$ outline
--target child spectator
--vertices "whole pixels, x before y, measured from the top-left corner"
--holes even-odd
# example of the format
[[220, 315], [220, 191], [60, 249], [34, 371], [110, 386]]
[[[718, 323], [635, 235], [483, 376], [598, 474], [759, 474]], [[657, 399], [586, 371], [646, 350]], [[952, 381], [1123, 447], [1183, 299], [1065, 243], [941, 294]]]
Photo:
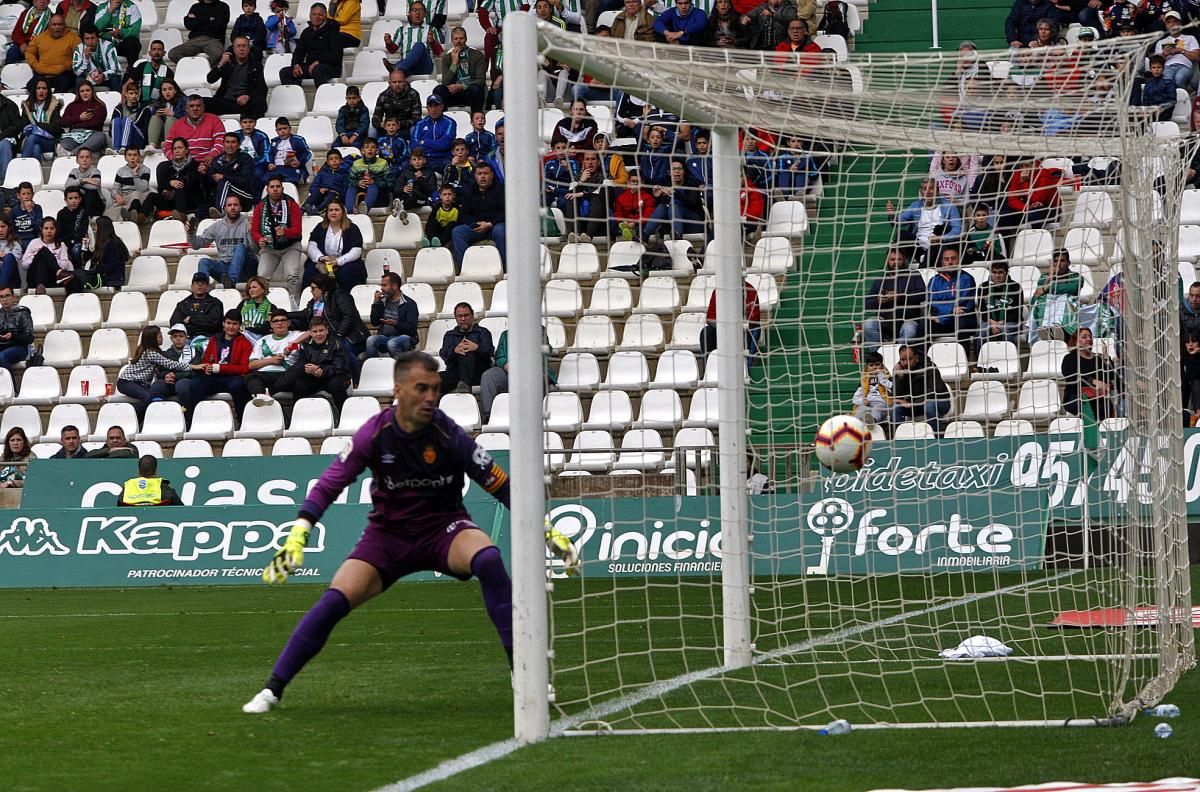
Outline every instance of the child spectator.
[[366, 214], [370, 208], [382, 207], [387, 205], [393, 186], [390, 163], [378, 156], [376, 141], [372, 138], [366, 138], [361, 146], [362, 157], [354, 161], [350, 168], [349, 180], [354, 198], [355, 213]]
[[1156, 54], [1149, 57], [1150, 76], [1139, 83], [1135, 82], [1131, 103], [1136, 106], [1158, 109], [1154, 121], [1168, 121], [1172, 117], [1176, 101], [1176, 84], [1164, 76], [1165, 58], [1161, 55]]
[[345, 103], [339, 110], [335, 127], [337, 139], [334, 145], [361, 148], [362, 141], [368, 136], [370, 122], [370, 115], [362, 101], [359, 88], [355, 86], [350, 86], [346, 88]]
[[802, 139], [795, 136], [784, 137], [785, 144], [778, 149], [771, 167], [772, 186], [778, 200], [802, 200], [805, 194], [814, 186], [820, 174], [816, 162], [804, 149]]
[[639, 172], [631, 169], [627, 175], [626, 189], [615, 199], [613, 209], [614, 220], [613, 225], [613, 234], [623, 240], [640, 240], [643, 227], [655, 210], [656, 204], [654, 196], [647, 190], [642, 189]]
[[149, 219], [149, 210], [143, 207], [150, 194], [150, 172], [147, 166], [143, 164], [141, 150], [133, 147], [127, 147], [124, 153], [125, 164], [117, 170], [114, 180], [114, 186], [110, 192], [110, 200], [107, 215], [110, 219], [129, 220], [139, 224]]
[[64, 207], [56, 214], [57, 240], [66, 246], [69, 258], [76, 267], [82, 266], [85, 243], [88, 241], [90, 228], [89, 213], [84, 204], [81, 188], [76, 184], [66, 188], [64, 192]]
[[407, 138], [400, 133], [400, 121], [393, 116], [388, 116], [383, 123], [383, 134], [376, 138], [377, 148], [379, 156], [390, 163], [394, 182], [408, 160], [409, 146]]
[[609, 137], [603, 133], [597, 133], [593, 138], [593, 145], [598, 156], [601, 167], [607, 180], [617, 187], [624, 187], [627, 182], [628, 174], [624, 159], [620, 154], [609, 151]]
[[877, 352], [866, 352], [864, 356], [865, 370], [859, 386], [853, 396], [852, 403], [854, 407], [853, 415], [869, 426], [876, 424], [886, 425], [891, 410], [893, 385], [891, 378], [885, 367], [882, 355]]
[[30, 182], [23, 182], [19, 184], [17, 192], [18, 200], [11, 214], [13, 230], [17, 240], [21, 243], [23, 250], [34, 239], [39, 235], [43, 219], [42, 208], [33, 201], [34, 190]]
[[464, 139], [468, 148], [468, 155], [472, 162], [481, 162], [494, 153], [498, 147], [496, 136], [485, 128], [486, 122], [486, 114], [481, 111], [474, 111], [471, 116], [472, 131]]
[[331, 149], [328, 153], [324, 164], [315, 176], [310, 186], [307, 198], [301, 208], [306, 215], [320, 215], [332, 200], [337, 200], [346, 203], [349, 184], [348, 172], [344, 169], [342, 154], [336, 149]]
[[742, 141], [743, 159], [743, 167], [747, 176], [754, 185], [764, 189], [770, 188], [773, 165], [771, 157], [763, 147], [771, 148], [772, 144], [759, 138], [755, 131], [747, 130], [743, 135]]
[[990, 216], [987, 206], [979, 205], [974, 208], [972, 219], [972, 224], [964, 235], [965, 242], [962, 261], [964, 266], [968, 266], [997, 259], [1005, 259], [1005, 253], [1002, 240], [997, 235], [990, 221]]
[[1018, 339], [1022, 313], [1022, 291], [1020, 285], [1010, 277], [1008, 262], [1003, 261], [995, 261], [991, 264], [989, 280], [982, 286], [980, 303], [981, 307], [980, 345], [992, 341], [1006, 341], [1015, 344]]
[[657, 127], [649, 129], [646, 141], [641, 144], [637, 159], [638, 169], [642, 182], [648, 186], [669, 186], [670, 180], [671, 148], [665, 144], [663, 131]]
[[393, 213], [403, 221], [407, 220], [407, 212], [423, 206], [429, 206], [437, 193], [437, 175], [429, 168], [424, 149], [419, 146], [412, 148], [409, 157], [409, 164], [400, 172], [399, 177], [394, 183]]
[[442, 187], [440, 191], [440, 202], [434, 209], [427, 220], [421, 246], [436, 247], [442, 246], [442, 239], [449, 239], [451, 231], [459, 222], [459, 215], [458, 196], [453, 187], [448, 185]]
[[301, 136], [292, 134], [290, 123], [287, 118], [282, 116], [276, 119], [277, 138], [272, 139], [268, 154], [267, 175], [278, 175], [284, 181], [299, 185], [308, 180], [308, 165], [312, 158], [311, 152], [305, 140]]
[[150, 103], [141, 101], [141, 93], [138, 86], [132, 82], [127, 82], [122, 90], [122, 101], [113, 111], [111, 118], [111, 126], [112, 146], [116, 151], [121, 152], [130, 147], [140, 149], [147, 144], [149, 124], [154, 111]]
[[[66, 187], [78, 186], [82, 191], [84, 207], [90, 216], [98, 216], [104, 213], [104, 201], [101, 191], [101, 173], [94, 163], [95, 157], [92, 150], [81, 148], [77, 151], [76, 158], [77, 166], [68, 173], [65, 182]], [[59, 228], [59, 236], [63, 238], [63, 229]]]
[[693, 138], [694, 154], [685, 160], [685, 169], [692, 178], [706, 189], [707, 200], [710, 206], [713, 180], [712, 165], [712, 159], [710, 155], [710, 133], [705, 130], [698, 130]]
[[461, 200], [468, 186], [474, 184], [473, 165], [468, 153], [468, 146], [465, 140], [459, 139], [452, 144], [452, 158], [443, 171], [441, 178], [441, 185], [453, 187]]
[[242, 13], [234, 22], [229, 38], [231, 42], [238, 36], [245, 36], [249, 41], [256, 57], [261, 59], [267, 47], [267, 40], [268, 32], [264, 21], [257, 11], [255, 0], [243, 0], [241, 4]]
[[545, 207], [563, 208], [564, 198], [571, 184], [577, 176], [577, 170], [574, 161], [569, 158], [569, 144], [563, 139], [553, 145], [553, 153], [545, 162], [543, 169], [543, 203]]
[[240, 148], [251, 156], [255, 163], [255, 173], [258, 183], [256, 188], [259, 193], [265, 184], [270, 152], [270, 140], [266, 133], [256, 129], [257, 119], [253, 114], [242, 114], [240, 118], [240, 129], [238, 134]]
[[174, 122], [186, 116], [186, 98], [177, 83], [172, 79], [165, 79], [162, 84], [159, 97], [153, 104], [153, 112], [148, 125], [148, 146], [157, 149], [163, 148], [164, 141], [169, 140], [171, 128]]
[[266, 36], [266, 47], [270, 52], [279, 54], [293, 52], [297, 41], [297, 29], [295, 23], [288, 12], [289, 8], [287, 0], [273, 0], [270, 4], [272, 15], [265, 20]]

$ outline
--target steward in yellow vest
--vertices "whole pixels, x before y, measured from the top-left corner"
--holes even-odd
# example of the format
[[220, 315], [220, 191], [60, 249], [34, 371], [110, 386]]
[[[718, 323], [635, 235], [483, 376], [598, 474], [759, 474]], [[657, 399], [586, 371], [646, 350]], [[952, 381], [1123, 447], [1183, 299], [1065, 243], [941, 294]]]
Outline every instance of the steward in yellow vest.
[[183, 505], [178, 495], [171, 487], [169, 481], [157, 476], [157, 459], [149, 454], [139, 458], [139, 475], [126, 481], [123, 488], [123, 493], [117, 506], [148, 506]]

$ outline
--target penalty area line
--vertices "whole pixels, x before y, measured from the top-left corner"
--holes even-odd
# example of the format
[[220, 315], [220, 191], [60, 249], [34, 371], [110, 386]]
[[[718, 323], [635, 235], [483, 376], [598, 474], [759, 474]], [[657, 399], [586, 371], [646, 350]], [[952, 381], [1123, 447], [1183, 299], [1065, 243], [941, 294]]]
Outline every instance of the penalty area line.
[[[550, 723], [549, 734], [551, 738], [576, 734], [580, 726], [597, 721], [655, 698], [667, 695], [681, 688], [725, 674], [739, 671], [744, 667], [723, 665], [692, 672], [650, 684], [634, 692]], [[1028, 581], [986, 592], [982, 592], [908, 613], [902, 613], [874, 622], [842, 630], [775, 649], [751, 659], [752, 666], [770, 663], [788, 655], [831, 643], [837, 643], [863, 633], [910, 619], [967, 605], [992, 597], [1006, 595], [1031, 585]], [[394, 783], [379, 788], [374, 792], [410, 792], [506, 757], [524, 746], [511, 737], [445, 761], [435, 767]], [[1039, 583], [1051, 582], [1073, 575], [1082, 570], [1067, 570], [1047, 579], [1041, 579]]]

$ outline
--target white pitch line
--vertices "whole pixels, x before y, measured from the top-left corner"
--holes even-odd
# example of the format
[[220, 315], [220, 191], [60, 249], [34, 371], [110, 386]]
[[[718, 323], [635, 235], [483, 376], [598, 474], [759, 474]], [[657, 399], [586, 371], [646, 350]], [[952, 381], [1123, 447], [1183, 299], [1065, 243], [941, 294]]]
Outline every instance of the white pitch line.
[[[635, 692], [552, 722], [548, 733], [552, 738], [566, 735], [585, 723], [596, 721], [654, 698], [664, 696], [688, 685], [742, 669], [732, 666], [717, 666], [649, 684]], [[751, 665], [759, 665], [827, 643], [836, 643], [859, 634], [914, 618], [966, 605], [992, 597], [1004, 595], [1022, 589], [1027, 583], [1018, 584], [974, 595], [909, 613], [902, 613], [879, 621], [840, 631], [776, 649], [754, 658]], [[510, 755], [523, 746], [514, 738], [491, 744], [441, 763], [435, 767], [397, 782], [379, 788], [374, 792], [409, 792], [440, 782]], [[1037, 583], [1046, 583], [1073, 575], [1082, 570], [1067, 570], [1047, 579], [1041, 579]]]

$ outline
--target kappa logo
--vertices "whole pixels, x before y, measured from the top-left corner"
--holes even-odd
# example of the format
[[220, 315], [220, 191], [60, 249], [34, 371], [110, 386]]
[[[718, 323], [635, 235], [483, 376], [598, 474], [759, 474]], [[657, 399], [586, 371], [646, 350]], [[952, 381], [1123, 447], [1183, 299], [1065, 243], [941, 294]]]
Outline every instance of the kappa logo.
[[69, 551], [58, 538], [45, 519], [18, 517], [13, 520], [9, 528], [0, 533], [0, 554], [7, 552], [11, 555], [39, 555], [45, 553], [56, 555], [67, 555]]
[[390, 465], [394, 463], [396, 458], [394, 454], [388, 453], [384, 453], [381, 457], [382, 464]]

